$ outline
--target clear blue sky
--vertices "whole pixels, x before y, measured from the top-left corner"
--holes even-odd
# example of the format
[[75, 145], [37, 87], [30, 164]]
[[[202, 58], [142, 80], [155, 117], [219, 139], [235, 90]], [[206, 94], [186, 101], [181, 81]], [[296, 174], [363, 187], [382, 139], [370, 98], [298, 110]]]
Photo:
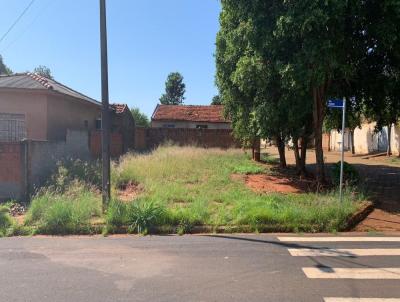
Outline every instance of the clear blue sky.
[[[150, 116], [164, 90], [164, 83], [169, 72], [178, 71], [182, 73], [186, 86], [186, 104], [210, 104], [212, 97], [218, 93], [214, 83], [215, 69], [215, 38], [219, 27], [218, 18], [220, 10], [219, 0], [107, 0], [110, 100], [137, 107]], [[0, 52], [6, 64], [15, 72], [22, 72], [34, 69], [38, 65], [48, 66], [56, 80], [100, 101], [99, 7], [99, 0], [36, 0], [30, 9], [4, 40], [0, 44]], [[31, 0], [0, 0], [1, 13], [0, 24], [1, 37]]]

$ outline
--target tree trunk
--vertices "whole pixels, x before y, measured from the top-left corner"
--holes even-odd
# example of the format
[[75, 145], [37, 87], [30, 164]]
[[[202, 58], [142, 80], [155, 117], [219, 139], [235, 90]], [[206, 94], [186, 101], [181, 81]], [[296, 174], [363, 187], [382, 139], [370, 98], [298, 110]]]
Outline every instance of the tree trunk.
[[293, 137], [292, 139], [293, 143], [293, 148], [295, 159], [297, 173], [300, 174], [301, 172], [301, 160], [299, 152], [298, 138], [297, 137]]
[[350, 133], [350, 146], [351, 152], [354, 156], [355, 152], [354, 143], [354, 130], [350, 130], [349, 135]]
[[387, 156], [391, 156], [392, 153], [391, 148], [391, 134], [392, 124], [389, 124], [388, 127], [388, 139], [387, 152]]
[[285, 146], [284, 142], [280, 136], [277, 136], [276, 140], [279, 154], [280, 163], [280, 167], [282, 168], [286, 168], [287, 164], [286, 166], [285, 150]]
[[307, 175], [306, 166], [306, 155], [308, 142], [308, 138], [305, 136], [303, 136], [301, 140], [301, 159], [300, 174], [301, 176], [305, 176]]
[[324, 164], [324, 160], [322, 142], [322, 136], [323, 132], [322, 130], [324, 115], [324, 88], [320, 87], [316, 88], [313, 88], [313, 120], [315, 143], [316, 165], [316, 178], [318, 183], [325, 183], [326, 181], [325, 177]]

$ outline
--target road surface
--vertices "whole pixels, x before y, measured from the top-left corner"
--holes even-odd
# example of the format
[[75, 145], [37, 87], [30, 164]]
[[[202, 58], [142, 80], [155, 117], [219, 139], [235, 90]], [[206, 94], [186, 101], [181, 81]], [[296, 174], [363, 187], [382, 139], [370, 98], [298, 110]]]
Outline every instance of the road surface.
[[140, 237], [136, 236], [86, 237], [33, 237], [0, 239], [0, 301], [50, 302], [157, 301], [185, 302], [196, 301], [241, 302], [245, 301], [370, 302], [400, 302], [400, 237], [382, 237], [370, 236], [356, 237], [352, 235], [328, 237], [257, 235], [190, 235], [184, 236], [154, 236]]

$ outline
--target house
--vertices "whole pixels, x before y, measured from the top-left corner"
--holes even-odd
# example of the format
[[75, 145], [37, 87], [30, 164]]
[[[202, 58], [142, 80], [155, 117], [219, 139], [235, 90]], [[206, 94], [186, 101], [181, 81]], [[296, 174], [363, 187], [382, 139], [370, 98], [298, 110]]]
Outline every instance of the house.
[[95, 129], [99, 126], [99, 122], [101, 115], [101, 103], [70, 88], [56, 81], [31, 73], [24, 73], [5, 76], [0, 76], [0, 141], [19, 141], [24, 138], [34, 140], [58, 141], [66, 139], [67, 129], [72, 130], [85, 130], [90, 131]]
[[124, 153], [134, 148], [135, 132], [135, 122], [129, 108], [126, 104], [111, 104], [110, 106], [112, 110], [111, 123], [111, 131], [122, 134], [123, 148]]
[[[357, 154], [367, 154], [377, 152], [386, 152], [388, 147], [390, 137], [391, 148], [393, 155], [400, 155], [400, 129], [399, 125], [392, 125], [391, 130], [391, 134], [389, 137], [388, 129], [385, 125], [381, 131], [375, 131], [376, 122], [363, 122], [360, 128], [354, 129], [353, 137], [354, 153]], [[323, 143], [325, 148], [330, 151], [341, 151], [342, 134], [335, 130], [331, 130], [330, 132], [324, 135]], [[344, 150], [349, 151], [351, 150], [351, 137], [349, 129], [346, 127], [344, 134]]]
[[223, 116], [223, 105], [211, 105], [207, 106], [189, 105], [158, 105], [155, 109], [151, 119], [151, 128], [173, 128], [206, 129], [231, 129], [231, 122]]

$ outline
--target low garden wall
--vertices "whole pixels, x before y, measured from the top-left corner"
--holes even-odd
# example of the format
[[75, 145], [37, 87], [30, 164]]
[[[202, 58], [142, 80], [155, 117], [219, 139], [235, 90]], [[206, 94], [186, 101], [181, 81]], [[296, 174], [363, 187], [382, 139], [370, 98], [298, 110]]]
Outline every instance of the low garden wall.
[[135, 150], [150, 150], [166, 142], [171, 142], [180, 146], [191, 145], [207, 148], [223, 148], [240, 147], [240, 144], [234, 139], [231, 129], [199, 129], [177, 128], [136, 128], [135, 141]]

